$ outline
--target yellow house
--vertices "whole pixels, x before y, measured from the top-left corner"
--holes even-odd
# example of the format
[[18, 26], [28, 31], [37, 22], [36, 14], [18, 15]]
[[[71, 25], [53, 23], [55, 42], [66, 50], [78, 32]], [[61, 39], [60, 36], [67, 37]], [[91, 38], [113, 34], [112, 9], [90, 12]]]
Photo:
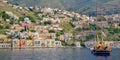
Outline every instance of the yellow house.
[[15, 27], [16, 30], [21, 31], [23, 28], [24, 30], [24, 27], [18, 26]]
[[8, 41], [8, 39], [6, 35], [0, 35], [0, 42], [7, 43]]

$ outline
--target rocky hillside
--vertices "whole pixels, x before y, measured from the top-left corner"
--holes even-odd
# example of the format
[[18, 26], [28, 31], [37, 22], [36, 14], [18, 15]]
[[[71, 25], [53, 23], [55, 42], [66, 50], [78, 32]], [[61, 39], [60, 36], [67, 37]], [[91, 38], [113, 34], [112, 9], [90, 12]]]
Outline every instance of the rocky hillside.
[[96, 1], [97, 1], [98, 5], [98, 9], [100, 10], [102, 8], [104, 12], [104, 14], [113, 14], [114, 13], [115, 14], [120, 13], [120, 4], [119, 6], [120, 0], [11, 0], [7, 0], [12, 3], [21, 5], [22, 6], [36, 6], [34, 5], [39, 6], [46, 7], [44, 6], [50, 7], [64, 9], [71, 11], [75, 11], [76, 12], [85, 14], [94, 15], [95, 17], [96, 13], [95, 11], [96, 9]]

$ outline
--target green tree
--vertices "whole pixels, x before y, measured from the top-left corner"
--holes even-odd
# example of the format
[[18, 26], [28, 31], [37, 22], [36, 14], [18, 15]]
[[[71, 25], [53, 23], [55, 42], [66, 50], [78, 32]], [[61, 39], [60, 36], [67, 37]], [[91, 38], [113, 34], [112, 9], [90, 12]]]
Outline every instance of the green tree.
[[36, 22], [34, 18], [31, 16], [25, 16], [28, 17], [31, 21], [31, 22], [35, 23]]
[[4, 26], [0, 24], [0, 29], [4, 29]]
[[46, 21], [45, 20], [44, 25], [50, 25], [51, 23], [51, 21]]
[[4, 29], [0, 29], [0, 34], [6, 34], [6, 30]]
[[12, 39], [14, 36], [13, 35], [9, 35], [6, 37]]
[[75, 29], [79, 32], [83, 31], [82, 30], [82, 29], [83, 28], [79, 27]]
[[5, 29], [9, 29], [10, 28], [10, 24], [6, 24], [5, 27]]
[[59, 30], [56, 34], [56, 36], [59, 36], [64, 34], [64, 31], [62, 29], [60, 32]]
[[80, 41], [80, 45], [83, 47], [85, 47], [85, 42], [84, 41]]
[[55, 33], [55, 31], [53, 30], [49, 30], [49, 33]]
[[20, 23], [20, 21], [24, 21], [24, 18], [26, 17], [19, 17], [18, 23]]
[[115, 28], [113, 31], [116, 33], [120, 33], [120, 28]]
[[9, 15], [4, 12], [6, 11], [2, 12], [1, 11], [1, 15], [4, 20], [9, 19], [10, 19], [10, 16]]
[[87, 34], [86, 39], [93, 39], [94, 37], [94, 35], [88, 35]]
[[16, 21], [12, 20], [11, 19], [10, 24], [14, 24], [15, 22]]

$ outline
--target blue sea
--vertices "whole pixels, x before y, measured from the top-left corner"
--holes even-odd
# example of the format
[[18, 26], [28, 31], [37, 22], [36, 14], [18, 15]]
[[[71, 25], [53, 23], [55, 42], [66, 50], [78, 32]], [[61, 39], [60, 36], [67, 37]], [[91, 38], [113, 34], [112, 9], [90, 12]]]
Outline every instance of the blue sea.
[[84, 48], [36, 48], [32, 49], [0, 49], [0, 60], [120, 60], [120, 49], [112, 49], [112, 51], [110, 55], [109, 56], [99, 55], [95, 55], [91, 53], [90, 49]]

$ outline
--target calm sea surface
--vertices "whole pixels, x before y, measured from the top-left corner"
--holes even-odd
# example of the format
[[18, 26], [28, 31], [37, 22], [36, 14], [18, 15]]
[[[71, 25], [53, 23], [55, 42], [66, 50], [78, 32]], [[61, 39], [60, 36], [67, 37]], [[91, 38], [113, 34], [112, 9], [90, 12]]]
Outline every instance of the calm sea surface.
[[91, 53], [89, 49], [83, 48], [42, 48], [38, 49], [12, 49], [14, 50], [8, 49], [0, 49], [0, 60], [120, 60], [120, 49], [113, 49], [113, 50], [110, 56], [96, 56], [92, 54]]

